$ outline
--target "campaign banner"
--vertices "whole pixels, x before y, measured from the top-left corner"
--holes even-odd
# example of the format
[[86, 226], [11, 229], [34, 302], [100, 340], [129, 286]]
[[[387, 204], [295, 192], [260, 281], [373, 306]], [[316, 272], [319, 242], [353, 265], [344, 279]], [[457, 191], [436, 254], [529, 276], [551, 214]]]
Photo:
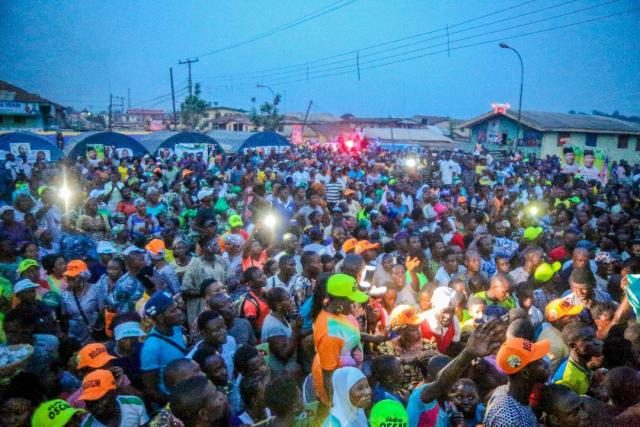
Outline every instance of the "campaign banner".
[[201, 152], [203, 158], [207, 158], [209, 151], [209, 144], [185, 143], [179, 143], [174, 146], [174, 153], [181, 159], [190, 154], [196, 155]]
[[88, 158], [88, 156], [90, 151], [94, 151], [96, 154], [96, 158], [99, 160], [104, 160], [105, 158], [105, 146], [102, 144], [87, 144], [86, 147], [86, 153]]
[[297, 124], [293, 124], [295, 125], [292, 125], [291, 134], [291, 140], [292, 144], [297, 145], [301, 145], [303, 142], [303, 138], [302, 125]]
[[37, 103], [28, 103], [9, 101], [0, 101], [0, 113], [5, 114], [30, 115], [34, 115], [39, 112], [39, 108]]
[[586, 182], [593, 180], [606, 184], [607, 178], [607, 150], [599, 147], [592, 147], [580, 145], [566, 145], [563, 147], [562, 158], [561, 172], [569, 174], [582, 178]]

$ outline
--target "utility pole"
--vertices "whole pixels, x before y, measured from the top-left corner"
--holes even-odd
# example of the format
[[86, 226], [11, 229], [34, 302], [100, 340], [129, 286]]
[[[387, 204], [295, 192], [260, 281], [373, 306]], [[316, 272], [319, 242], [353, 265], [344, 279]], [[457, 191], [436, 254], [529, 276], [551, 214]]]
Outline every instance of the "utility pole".
[[304, 118], [302, 126], [301, 135], [302, 140], [304, 141], [304, 132], [308, 117], [312, 104], [312, 102], [314, 101], [310, 100]]
[[111, 130], [112, 124], [112, 112], [113, 96], [114, 95], [110, 94], [109, 108], [108, 121], [108, 129]]
[[131, 91], [129, 87], [127, 90], [128, 95], [127, 96], [127, 108], [128, 110], [131, 109]]
[[170, 77], [171, 89], [172, 101], [173, 115], [173, 119], [174, 131], [177, 126], [176, 110], [175, 97], [174, 85], [173, 72], [172, 67], [170, 67]]
[[192, 81], [191, 64], [199, 61], [198, 58], [193, 59], [193, 60], [189, 59], [183, 60], [185, 61], [180, 60], [179, 63], [181, 65], [187, 64], [188, 66], [188, 78], [189, 94], [190, 98], [193, 95], [192, 90]]

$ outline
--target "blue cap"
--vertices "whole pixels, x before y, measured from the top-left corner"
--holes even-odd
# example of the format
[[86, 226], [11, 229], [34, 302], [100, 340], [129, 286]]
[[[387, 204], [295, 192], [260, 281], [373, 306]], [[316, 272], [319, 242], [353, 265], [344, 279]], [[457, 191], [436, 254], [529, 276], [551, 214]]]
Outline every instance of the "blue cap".
[[155, 317], [163, 313], [166, 309], [172, 305], [174, 301], [171, 295], [164, 291], [156, 291], [146, 303], [144, 307], [145, 314], [150, 317]]
[[586, 240], [581, 240], [577, 242], [576, 247], [576, 248], [580, 248], [585, 249], [591, 251], [595, 249], [596, 247], [597, 246], [590, 241]]

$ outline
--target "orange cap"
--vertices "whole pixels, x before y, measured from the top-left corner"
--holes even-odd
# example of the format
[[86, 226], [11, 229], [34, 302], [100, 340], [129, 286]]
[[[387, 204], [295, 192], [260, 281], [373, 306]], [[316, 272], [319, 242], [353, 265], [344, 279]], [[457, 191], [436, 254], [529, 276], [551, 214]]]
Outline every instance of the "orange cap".
[[79, 397], [80, 400], [91, 401], [98, 400], [108, 393], [109, 391], [116, 390], [116, 383], [115, 378], [111, 371], [103, 369], [98, 369], [86, 375], [82, 382], [82, 391]]
[[343, 194], [344, 194], [344, 196], [354, 195], [357, 193], [352, 189], [346, 189]]
[[550, 340], [543, 340], [536, 343], [520, 338], [510, 338], [500, 348], [497, 355], [497, 364], [505, 373], [509, 375], [517, 373], [533, 362], [542, 358], [550, 352]]
[[421, 323], [421, 319], [419, 317], [416, 313], [414, 308], [408, 305], [400, 305], [394, 308], [390, 316], [390, 324], [391, 328], [398, 328], [402, 326], [411, 325], [418, 325]]
[[151, 252], [155, 254], [159, 254], [159, 253], [164, 251], [166, 247], [164, 241], [159, 239], [152, 239], [145, 247], [146, 249]]
[[375, 244], [365, 240], [361, 241], [360, 241], [355, 245], [355, 249], [354, 252], [359, 255], [369, 250], [376, 249], [380, 247], [380, 243], [375, 243]]
[[354, 238], [350, 238], [344, 242], [342, 248], [343, 252], [347, 253], [352, 252], [355, 248], [358, 242], [358, 240]]
[[578, 304], [574, 305], [567, 299], [560, 298], [551, 301], [546, 305], [545, 310], [545, 317], [549, 322], [553, 322], [568, 316], [572, 316], [580, 314], [584, 308], [584, 304]]
[[104, 367], [107, 363], [115, 358], [108, 353], [104, 344], [100, 343], [91, 343], [82, 347], [78, 353], [78, 363], [77, 368], [79, 369], [87, 367], [96, 369]]
[[64, 274], [65, 276], [76, 277], [81, 273], [89, 270], [85, 262], [81, 260], [72, 260], [67, 264], [67, 268]]

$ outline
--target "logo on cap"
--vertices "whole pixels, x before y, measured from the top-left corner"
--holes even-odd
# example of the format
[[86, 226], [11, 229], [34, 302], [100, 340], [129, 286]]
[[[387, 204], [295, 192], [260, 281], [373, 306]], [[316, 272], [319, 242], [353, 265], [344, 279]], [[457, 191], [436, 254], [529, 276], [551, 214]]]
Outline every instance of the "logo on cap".
[[508, 365], [513, 368], [517, 368], [521, 366], [522, 361], [521, 361], [520, 357], [519, 357], [515, 355], [512, 355], [508, 357], [507, 362]]

